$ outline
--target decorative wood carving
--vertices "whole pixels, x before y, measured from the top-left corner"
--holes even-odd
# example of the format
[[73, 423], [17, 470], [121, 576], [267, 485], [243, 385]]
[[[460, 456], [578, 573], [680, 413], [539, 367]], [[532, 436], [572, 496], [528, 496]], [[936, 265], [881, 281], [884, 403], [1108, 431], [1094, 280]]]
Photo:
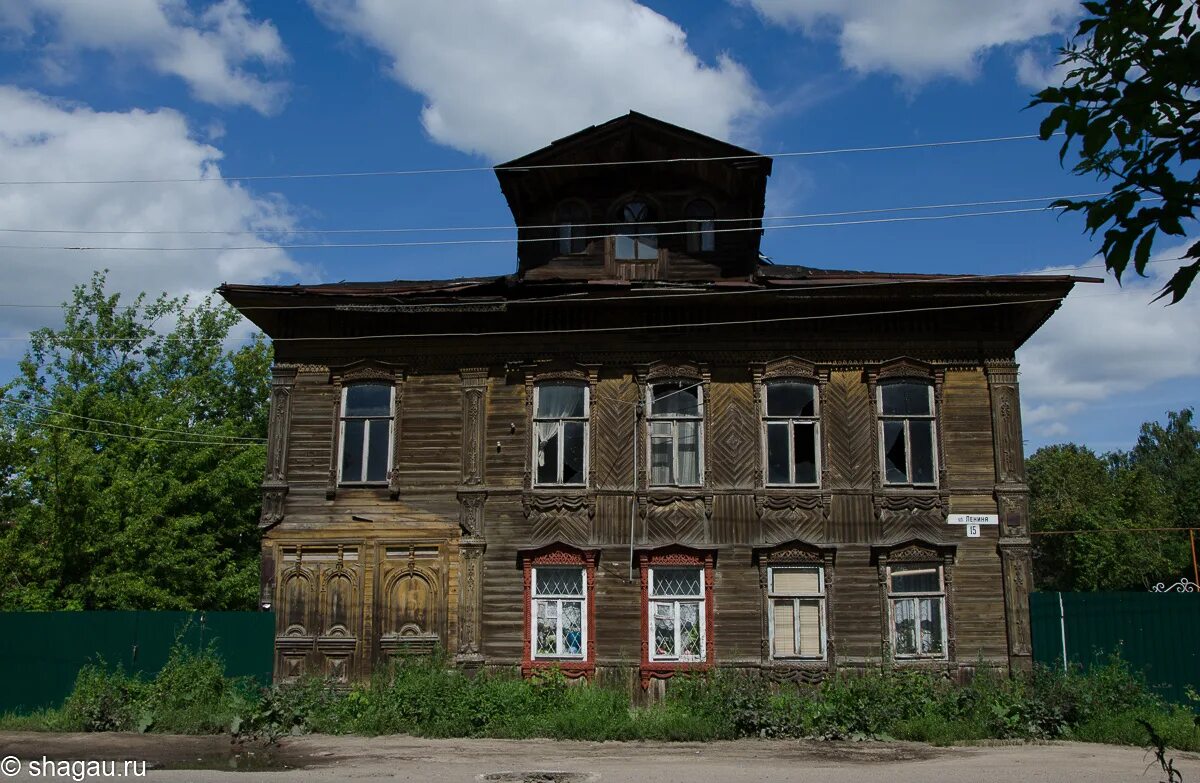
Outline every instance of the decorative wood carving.
[[260, 529], [267, 530], [277, 525], [283, 520], [285, 512], [285, 497], [288, 491], [287, 467], [291, 414], [291, 404], [296, 375], [294, 368], [276, 366], [272, 368], [272, 375], [266, 468], [263, 486], [263, 501], [259, 524]]
[[457, 661], [470, 665], [482, 662], [481, 624], [480, 619], [482, 607], [483, 554], [486, 543], [481, 539], [474, 537], [464, 537], [460, 543], [460, 564], [459, 577], [460, 581], [459, 632]]
[[1002, 563], [1010, 661], [1010, 669], [1030, 669], [1032, 658], [1031, 625], [1028, 598], [1032, 582], [1031, 549], [1026, 538], [1025, 542], [1003, 543], [999, 546]]
[[[362, 360], [344, 366], [332, 368], [330, 374], [334, 400], [330, 447], [330, 462], [326, 490], [326, 498], [332, 500], [337, 495], [339, 469], [342, 390], [347, 385], [358, 382], [379, 381], [393, 384], [403, 380], [404, 371], [395, 365], [371, 360]], [[397, 436], [393, 441], [393, 466], [398, 464], [396, 447], [399, 441], [398, 432], [399, 420], [398, 415], [394, 420]], [[389, 493], [395, 480], [389, 475]]]
[[484, 506], [487, 496], [487, 491], [461, 491], [457, 493], [457, 498], [460, 504], [459, 521], [460, 528], [465, 535], [482, 537], [484, 533]]
[[[715, 610], [714, 577], [716, 552], [711, 550], [699, 550], [677, 545], [673, 545], [649, 550], [641, 550], [638, 554], [641, 582], [641, 631], [642, 647], [640, 678], [643, 690], [648, 689], [651, 679], [668, 679], [678, 672], [708, 670], [715, 662], [715, 631], [714, 624]], [[649, 615], [649, 571], [651, 567], [662, 567], [681, 566], [702, 567], [704, 572], [705, 624], [705, 660], [701, 662], [673, 662], [651, 661], [649, 651], [652, 632]]]
[[[914, 539], [892, 545], [872, 547], [872, 555], [877, 564], [881, 615], [881, 632], [885, 658], [891, 658], [891, 642], [890, 613], [887, 584], [887, 569], [889, 565], [899, 563], [923, 563], [936, 564], [942, 566], [946, 622], [946, 659], [940, 663], [954, 663], [956, 659], [955, 602], [954, 573], [956, 546], [952, 544], [940, 544], [918, 539]], [[905, 665], [927, 662], [913, 660]]]
[[933, 381], [935, 377], [934, 367], [926, 362], [908, 357], [898, 357], [882, 363], [874, 373], [875, 379], [880, 380], [904, 378], [922, 379], [929, 381]]
[[401, 491], [400, 478], [402, 431], [401, 427], [403, 410], [405, 373], [401, 370], [397, 370], [393, 382], [393, 401], [392, 416], [393, 414], [391, 467], [388, 484], [389, 497], [393, 500], [398, 499]]
[[536, 512], [556, 512], [560, 511], [579, 512], [586, 511], [588, 518], [594, 517], [596, 505], [595, 494], [584, 490], [563, 490], [543, 489], [541, 490], [529, 490], [522, 492], [522, 508], [526, 519]]
[[412, 540], [384, 547], [377, 568], [377, 582], [380, 593], [376, 598], [379, 647], [385, 656], [431, 653], [446, 642], [446, 618], [447, 582], [444, 541]]
[[[595, 574], [600, 554], [598, 549], [581, 549], [564, 542], [553, 542], [539, 548], [520, 550], [523, 570], [523, 652], [521, 669], [523, 677], [528, 677], [540, 669], [555, 669], [570, 678], [594, 678], [596, 664], [595, 643]], [[532, 654], [534, 634], [532, 611], [532, 569], [539, 566], [578, 566], [584, 568], [584, 577], [586, 581], [586, 645], [583, 660], [534, 659]]]
[[[759, 586], [762, 597], [761, 624], [761, 663], [768, 675], [775, 681], [805, 681], [806, 673], [822, 673], [836, 665], [834, 624], [829, 620], [829, 610], [834, 600], [834, 577], [833, 570], [837, 550], [832, 547], [822, 547], [801, 539], [794, 539], [770, 546], [753, 548], [753, 559], [759, 568]], [[769, 575], [768, 570], [771, 566], [814, 565], [823, 567], [823, 585], [826, 603], [826, 659], [821, 661], [808, 660], [791, 662], [772, 660], [770, 646], [770, 604], [768, 596]]]
[[485, 396], [487, 384], [487, 368], [471, 368], [461, 370], [463, 389], [462, 469], [461, 483], [468, 486], [480, 485], [484, 482], [483, 467], [483, 457], [485, 437]]

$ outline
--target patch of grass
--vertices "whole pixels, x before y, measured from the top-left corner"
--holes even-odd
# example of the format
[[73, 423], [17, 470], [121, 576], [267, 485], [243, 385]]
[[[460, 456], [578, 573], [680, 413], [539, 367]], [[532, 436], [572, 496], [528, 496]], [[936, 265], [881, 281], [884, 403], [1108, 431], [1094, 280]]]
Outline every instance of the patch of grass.
[[61, 709], [0, 718], [0, 729], [101, 731], [130, 730], [181, 733], [235, 733], [270, 737], [301, 732], [372, 735], [403, 733], [420, 736], [692, 741], [757, 737], [844, 739], [903, 739], [943, 745], [992, 740], [1026, 741], [1064, 738], [1142, 746], [1149, 744], [1148, 724], [1172, 748], [1200, 751], [1200, 730], [1191, 709], [1164, 703], [1116, 656], [1083, 672], [1045, 670], [1011, 677], [980, 666], [975, 677], [963, 686], [930, 672], [882, 668], [860, 673], [841, 672], [816, 685], [769, 682], [755, 673], [721, 670], [673, 678], [663, 701], [646, 707], [632, 707], [624, 690], [574, 682], [553, 671], [525, 681], [515, 671], [467, 675], [442, 656], [400, 661], [367, 681], [345, 689], [315, 678], [265, 689], [224, 675], [221, 659], [211, 650], [194, 651], [178, 645], [164, 669], [148, 680], [95, 664], [80, 671], [74, 690]]

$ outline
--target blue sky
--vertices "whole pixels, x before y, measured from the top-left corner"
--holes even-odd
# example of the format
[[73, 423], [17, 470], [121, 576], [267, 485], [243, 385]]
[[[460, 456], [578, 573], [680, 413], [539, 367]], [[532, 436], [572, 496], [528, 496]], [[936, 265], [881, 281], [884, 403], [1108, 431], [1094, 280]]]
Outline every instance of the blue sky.
[[[769, 153], [1008, 136], [1035, 132], [1042, 113], [1024, 109], [1031, 93], [1054, 77], [1053, 54], [1078, 19], [1074, 0], [896, 0], [753, 0], [637, 3], [632, 0], [447, 0], [407, 3], [390, 0], [315, 0], [288, 4], [231, 0], [123, 0], [74, 4], [50, 0], [8, 0], [0, 10], [0, 180], [184, 178], [209, 175], [283, 174], [489, 165], [634, 108]], [[313, 230], [508, 225], [511, 220], [492, 174], [485, 172], [403, 177], [152, 184], [0, 186], [0, 228], [113, 230], [107, 235], [0, 234], [0, 244], [46, 245], [42, 250], [0, 248], [3, 304], [56, 304], [97, 267], [107, 267], [117, 288], [201, 294], [220, 283], [447, 277], [512, 271], [512, 245], [360, 249], [287, 249], [279, 243], [388, 240], [388, 235], [322, 236]], [[1200, 360], [1200, 295], [1171, 308], [1148, 304], [1171, 265], [1159, 264], [1156, 279], [1082, 287], [1021, 354], [1028, 447], [1070, 439], [1103, 450], [1131, 446], [1140, 422], [1195, 403]], [[768, 214], [785, 215], [1064, 195], [1104, 189], [1059, 167], [1056, 146], [1035, 140], [777, 160], [769, 191]], [[1098, 243], [1083, 234], [1080, 217], [1036, 213], [768, 231], [763, 250], [779, 263], [889, 271], [1005, 273], [1094, 264]], [[15, 339], [54, 319], [47, 308], [0, 307], [0, 334]], [[101, 242], [111, 246], [254, 245], [258, 250], [77, 252], [53, 248]], [[0, 378], [9, 376], [24, 344], [11, 338], [0, 345]], [[239, 231], [231, 235], [145, 235], [127, 231]]]

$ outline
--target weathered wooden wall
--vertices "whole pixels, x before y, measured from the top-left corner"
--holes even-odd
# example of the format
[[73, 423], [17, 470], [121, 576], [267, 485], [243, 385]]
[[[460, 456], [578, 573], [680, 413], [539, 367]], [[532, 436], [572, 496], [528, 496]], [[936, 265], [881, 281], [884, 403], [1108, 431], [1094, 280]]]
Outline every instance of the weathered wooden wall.
[[[600, 550], [593, 622], [599, 676], [610, 680], [636, 677], [642, 635], [639, 574], [630, 568], [631, 548], [679, 543], [716, 549], [714, 634], [717, 665], [765, 666], [763, 631], [765, 604], [752, 548], [798, 539], [834, 550], [829, 611], [830, 659], [838, 666], [878, 665], [884, 653], [881, 582], [871, 547], [915, 538], [956, 546], [951, 598], [955, 652], [947, 665], [1004, 664], [1010, 647], [998, 527], [986, 527], [978, 540], [945, 523], [945, 513], [997, 513], [994, 391], [983, 366], [960, 362], [940, 370], [939, 424], [944, 476], [941, 486], [914, 501], [879, 490], [875, 416], [864, 366], [816, 367], [821, 396], [823, 486], [816, 490], [763, 490], [760, 425], [751, 366], [676, 364], [671, 372], [695, 371], [703, 377], [707, 396], [705, 429], [706, 485], [696, 489], [648, 489], [643, 447], [634, 475], [634, 406], [646, 382], [649, 362], [622, 367], [605, 362], [580, 371], [592, 384], [590, 483], [587, 491], [534, 489], [528, 484], [531, 457], [529, 392], [539, 373], [537, 366], [498, 363], [479, 371], [389, 367], [382, 361], [372, 377], [391, 377], [397, 385], [397, 439], [392, 487], [338, 488], [332, 477], [339, 384], [353, 381], [354, 373], [323, 364], [282, 367], [276, 372], [289, 393], [275, 402], [289, 407], [278, 514], [264, 540], [264, 601], [273, 601], [280, 620], [277, 677], [316, 671], [344, 678], [364, 676], [395, 650], [422, 643], [428, 634], [467, 662], [491, 667], [519, 665], [524, 651], [521, 550], [555, 541]], [[438, 581], [437, 616], [405, 643], [382, 639], [389, 612], [404, 574], [425, 569]], [[335, 591], [334, 571], [351, 581], [355, 604], [343, 629], [332, 629], [326, 616]], [[303, 612], [288, 605], [302, 594], [286, 587], [295, 577], [305, 581]], [[478, 470], [465, 461], [464, 449], [482, 448]], [[482, 410], [471, 414], [470, 389], [480, 388]], [[472, 552], [481, 552], [477, 582], [470, 574]]]

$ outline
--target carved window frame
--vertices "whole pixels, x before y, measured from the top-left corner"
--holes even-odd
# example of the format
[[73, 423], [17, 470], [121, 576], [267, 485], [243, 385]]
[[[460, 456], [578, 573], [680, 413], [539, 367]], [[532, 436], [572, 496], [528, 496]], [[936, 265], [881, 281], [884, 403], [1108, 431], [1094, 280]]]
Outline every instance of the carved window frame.
[[[833, 667], [836, 656], [835, 634], [830, 612], [834, 605], [836, 548], [819, 546], [797, 539], [769, 546], [755, 547], [753, 556], [759, 572], [759, 591], [761, 596], [762, 638], [761, 658], [763, 665], [776, 669], [810, 669], [820, 671]], [[824, 610], [822, 618], [823, 652], [820, 657], [775, 657], [773, 653], [772, 618], [770, 582], [772, 568], [802, 567], [819, 567], [821, 571]]]
[[[649, 550], [642, 550], [638, 554], [641, 588], [641, 615], [642, 641], [640, 678], [643, 689], [648, 688], [651, 679], [667, 679], [680, 672], [709, 670], [715, 663], [715, 596], [714, 585], [716, 552], [712, 550], [701, 550], [679, 545], [671, 545]], [[652, 659], [650, 652], [654, 639], [653, 617], [650, 611], [651, 598], [650, 591], [651, 570], [657, 568], [701, 568], [703, 605], [700, 617], [702, 625], [702, 645], [704, 661], [674, 661]]]
[[[595, 439], [591, 436], [595, 425], [596, 407], [595, 402], [599, 371], [598, 365], [577, 365], [549, 362], [543, 365], [527, 365], [523, 367], [525, 390], [525, 427], [528, 439], [525, 449], [525, 467], [523, 477], [523, 502], [527, 516], [534, 497], [550, 498], [555, 508], [568, 501], [572, 505], [581, 495], [590, 497], [592, 492], [592, 475], [591, 468], [595, 463]], [[587, 388], [588, 414], [585, 429], [585, 483], [581, 485], [543, 485], [534, 483], [536, 446], [535, 417], [535, 389], [539, 383], [560, 382], [585, 384]]]
[[[956, 661], [954, 574], [956, 547], [951, 544], [936, 544], [918, 539], [914, 539], [887, 547], [873, 547], [873, 554], [876, 560], [881, 605], [882, 640], [886, 655], [896, 664], [948, 663]], [[893, 601], [895, 597], [891, 589], [892, 568], [898, 565], [918, 565], [938, 568], [941, 582], [942, 615], [943, 649], [939, 655], [897, 655], [895, 649]], [[924, 594], [901, 594], [905, 596], [924, 597]]]
[[[942, 418], [945, 369], [907, 357], [900, 357], [866, 369], [865, 373], [869, 391], [869, 401], [873, 423], [872, 429], [876, 458], [873, 470], [873, 485], [876, 491], [895, 491], [938, 492], [947, 487], [947, 481]], [[930, 388], [931, 413], [928, 419], [932, 421], [933, 437], [933, 471], [934, 481], [930, 483], [890, 483], [886, 481], [886, 468], [884, 446], [881, 386], [891, 382], [904, 381], [927, 384]]]
[[[812, 363], [794, 356], [787, 356], [766, 363], [751, 365], [755, 410], [758, 418], [760, 434], [756, 470], [756, 487], [771, 490], [820, 490], [828, 485], [827, 467], [828, 463], [823, 413], [824, 399], [829, 372], [818, 368]], [[815, 415], [807, 418], [815, 424], [816, 482], [799, 484], [768, 484], [767, 439], [767, 388], [770, 384], [779, 382], [805, 383], [813, 386]]]
[[[532, 385], [532, 413], [530, 419], [531, 472], [530, 477], [531, 487], [536, 490], [557, 489], [587, 489], [590, 485], [591, 459], [592, 400], [593, 392], [592, 384], [585, 373], [582, 377], [558, 378], [538, 377]], [[537, 466], [539, 454], [538, 422], [555, 419], [538, 419], [538, 406], [541, 389], [549, 385], [575, 386], [582, 388], [584, 395], [584, 415], [580, 417], [558, 417], [559, 424], [560, 452], [562, 448], [562, 423], [568, 421], [580, 421], [583, 425], [583, 452], [582, 481], [578, 483], [542, 483], [537, 480]], [[560, 461], [559, 467], [560, 471], [562, 466]]]
[[[584, 677], [590, 679], [594, 676], [596, 663], [594, 623], [595, 573], [599, 558], [599, 550], [578, 548], [563, 542], [555, 542], [544, 546], [520, 551], [523, 574], [523, 646], [522, 675], [527, 678], [540, 670], [555, 669], [572, 678]], [[538, 657], [534, 654], [535, 645], [533, 581], [537, 567], [578, 567], [584, 572], [583, 644], [584, 654], [582, 658]]]
[[[341, 398], [339, 407], [338, 436], [338, 487], [379, 487], [386, 486], [393, 467], [395, 435], [395, 387], [393, 383], [368, 380], [359, 380], [343, 385], [340, 390]], [[352, 388], [372, 385], [388, 388], [388, 416], [354, 417], [369, 422], [386, 419], [388, 423], [388, 439], [384, 479], [372, 480], [365, 479], [346, 481], [344, 475], [344, 453], [346, 445], [346, 426], [349, 421], [347, 399]], [[364, 474], [370, 461], [369, 446], [373, 427], [364, 427], [362, 459]]]
[[[397, 499], [400, 493], [399, 478], [401, 428], [406, 371], [402, 368], [377, 362], [363, 361], [330, 371], [330, 380], [333, 390], [333, 404], [330, 440], [330, 461], [326, 491], [326, 499], [334, 499], [339, 488], [352, 489], [375, 489], [386, 488], [392, 500]], [[388, 479], [384, 482], [341, 484], [341, 429], [345, 387], [360, 382], [390, 383], [392, 387], [392, 396]]]
[[[694, 491], [706, 487], [710, 472], [708, 463], [710, 450], [707, 446], [706, 441], [710, 426], [709, 416], [710, 376], [705, 366], [689, 362], [657, 362], [636, 376], [644, 413], [639, 419], [639, 441], [642, 447], [639, 457], [639, 485], [653, 492]], [[651, 455], [653, 411], [653, 387], [670, 383], [678, 383], [684, 386], [695, 386], [698, 391], [699, 417], [685, 419], [699, 422], [697, 446], [698, 483], [692, 484], [653, 484]]]

